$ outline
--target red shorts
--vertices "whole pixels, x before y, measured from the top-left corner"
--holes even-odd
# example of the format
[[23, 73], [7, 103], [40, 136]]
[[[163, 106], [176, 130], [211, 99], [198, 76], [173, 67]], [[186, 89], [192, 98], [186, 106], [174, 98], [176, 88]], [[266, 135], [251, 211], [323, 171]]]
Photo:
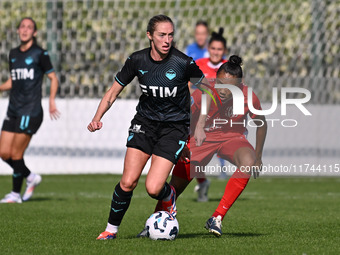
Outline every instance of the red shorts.
[[233, 157], [235, 152], [240, 148], [244, 147], [248, 147], [254, 150], [253, 146], [249, 142], [244, 135], [238, 134], [233, 134], [233, 135], [220, 141], [206, 141], [200, 146], [196, 146], [195, 141], [191, 138], [191, 163], [195, 165], [199, 165], [206, 166], [210, 161], [215, 153], [221, 158], [227, 160], [231, 163], [234, 163]]
[[190, 180], [195, 177], [199, 177], [192, 167], [191, 174], [190, 173], [190, 165], [195, 166], [206, 166], [211, 160], [214, 154], [223, 159], [227, 160], [234, 165], [233, 155], [240, 148], [247, 147], [254, 150], [253, 146], [249, 142], [244, 135], [238, 134], [233, 134], [233, 135], [221, 141], [212, 142], [210, 141], [206, 141], [200, 146], [196, 146], [194, 138], [191, 138], [188, 143], [188, 147], [191, 142], [190, 152], [191, 150], [191, 157], [190, 164], [179, 161], [176, 165], [173, 171], [173, 175], [180, 177], [184, 179]]

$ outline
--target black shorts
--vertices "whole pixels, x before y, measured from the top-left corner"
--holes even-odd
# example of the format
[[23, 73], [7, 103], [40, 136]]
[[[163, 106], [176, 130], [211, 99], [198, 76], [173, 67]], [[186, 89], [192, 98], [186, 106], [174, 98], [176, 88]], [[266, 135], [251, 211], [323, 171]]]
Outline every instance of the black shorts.
[[6, 117], [3, 123], [2, 130], [5, 131], [17, 133], [24, 133], [30, 135], [31, 135], [35, 134], [41, 125], [41, 124], [43, 120], [43, 112], [42, 112], [37, 116], [32, 117], [28, 115], [16, 116], [6, 116]]
[[131, 122], [131, 125], [129, 129], [129, 134], [126, 146], [129, 147], [138, 149], [150, 155], [153, 154], [167, 159], [175, 164], [176, 164], [180, 156], [189, 134], [189, 125], [184, 122], [162, 122], [150, 120], [141, 116], [137, 114]]

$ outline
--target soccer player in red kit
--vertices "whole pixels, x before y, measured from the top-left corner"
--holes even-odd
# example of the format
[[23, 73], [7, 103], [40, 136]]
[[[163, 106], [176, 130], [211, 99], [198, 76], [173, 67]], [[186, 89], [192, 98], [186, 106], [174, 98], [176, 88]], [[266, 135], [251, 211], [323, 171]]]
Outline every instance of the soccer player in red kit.
[[[215, 94], [215, 100], [221, 99], [222, 104], [211, 104], [204, 129], [206, 136], [205, 140], [202, 145], [198, 144], [194, 137], [190, 138], [190, 150], [191, 154], [190, 165], [178, 162], [173, 172], [170, 183], [176, 190], [177, 197], [182, 193], [195, 175], [196, 167], [203, 167], [207, 165], [215, 153], [222, 158], [237, 166], [237, 169], [228, 182], [225, 188], [224, 194], [218, 206], [206, 223], [205, 227], [216, 236], [222, 236], [222, 220], [228, 211], [245, 188], [251, 175], [251, 170], [255, 169], [260, 170], [262, 163], [262, 153], [267, 130], [267, 124], [264, 116], [255, 114], [250, 112], [248, 104], [248, 96], [252, 97], [254, 109], [261, 110], [261, 105], [255, 93], [248, 95], [248, 87], [242, 83], [243, 74], [241, 66], [243, 60], [234, 54], [229, 60], [220, 67], [217, 73], [217, 84], [231, 84], [236, 86], [243, 92], [244, 98], [244, 114], [240, 115], [233, 114], [233, 97], [229, 89], [223, 88], [217, 90], [219, 97]], [[245, 134], [247, 131], [246, 126], [248, 113], [257, 126], [255, 150], [247, 140]], [[192, 119], [191, 123], [195, 122], [201, 110], [201, 92], [197, 90], [192, 94], [191, 107]], [[155, 210], [168, 210], [163, 205], [162, 201], [159, 201]], [[142, 236], [148, 231], [144, 230], [138, 236]]]
[[[221, 65], [227, 61], [223, 58], [227, 51], [227, 44], [226, 40], [223, 36], [224, 29], [221, 27], [218, 33], [214, 32], [213, 31], [208, 44], [209, 57], [205, 58], [201, 58], [196, 61], [196, 63], [202, 71], [207, 79], [209, 81], [213, 83], [215, 82], [217, 72]], [[210, 182], [205, 176], [202, 172], [197, 180], [199, 184], [195, 186], [195, 190], [198, 194], [197, 202], [208, 202], [208, 191], [210, 184]], [[224, 164], [224, 160], [220, 158], [221, 166], [225, 165]], [[191, 87], [191, 92], [195, 91]], [[190, 146], [190, 143], [187, 144]]]
[[220, 28], [218, 33], [214, 32], [212, 34], [208, 44], [209, 57], [196, 60], [196, 63], [200, 68], [204, 74], [207, 79], [211, 78], [215, 79], [216, 78], [216, 74], [219, 68], [222, 64], [226, 62], [227, 61], [223, 58], [227, 51], [226, 39], [223, 36], [224, 29]]

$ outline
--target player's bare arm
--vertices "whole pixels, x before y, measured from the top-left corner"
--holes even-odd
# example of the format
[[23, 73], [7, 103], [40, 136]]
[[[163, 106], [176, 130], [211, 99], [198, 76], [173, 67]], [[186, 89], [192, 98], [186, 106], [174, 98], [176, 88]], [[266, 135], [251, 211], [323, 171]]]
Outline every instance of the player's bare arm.
[[9, 90], [12, 88], [12, 78], [9, 78], [7, 81], [0, 85], [0, 91], [4, 91]]
[[101, 101], [96, 112], [96, 113], [91, 122], [87, 127], [90, 132], [93, 132], [102, 128], [102, 122], [100, 121], [103, 116], [110, 108], [115, 101], [118, 96], [123, 89], [124, 87], [120, 85], [117, 81], [115, 81], [109, 90], [106, 92]]
[[56, 120], [60, 117], [60, 113], [57, 108], [56, 106], [55, 99], [57, 92], [59, 84], [58, 79], [55, 72], [52, 72], [48, 74], [47, 75], [51, 82], [50, 91], [49, 104], [49, 108], [50, 118]]

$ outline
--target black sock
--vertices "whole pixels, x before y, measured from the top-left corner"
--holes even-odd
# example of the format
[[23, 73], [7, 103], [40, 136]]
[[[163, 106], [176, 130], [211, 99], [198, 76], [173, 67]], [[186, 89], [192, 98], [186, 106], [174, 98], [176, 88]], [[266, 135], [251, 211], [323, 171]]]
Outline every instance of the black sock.
[[12, 159], [8, 159], [3, 161], [5, 162], [11, 167], [13, 167]]
[[27, 176], [31, 173], [30, 171], [26, 166], [23, 159], [18, 159], [20, 160], [12, 160], [12, 168], [14, 169], [13, 178], [13, 191], [19, 193], [21, 192], [22, 182], [23, 184], [23, 179], [28, 177]]
[[150, 196], [153, 198], [157, 200], [162, 200], [166, 198], [170, 195], [171, 191], [171, 189], [170, 185], [166, 182], [163, 187], [158, 196]]
[[13, 181], [13, 192], [20, 193], [24, 177], [23, 174], [22, 169], [22, 165], [21, 160], [12, 160], [12, 166], [14, 171], [12, 179]]
[[21, 174], [22, 172], [23, 177], [26, 178], [30, 175], [31, 171], [29, 170], [25, 164], [24, 159], [21, 159], [17, 160], [12, 160], [13, 169], [15, 166]]
[[120, 184], [121, 183], [118, 183], [115, 188], [111, 204], [111, 208], [108, 221], [111, 225], [119, 226], [128, 208], [129, 207], [133, 192], [126, 192], [121, 189]]

